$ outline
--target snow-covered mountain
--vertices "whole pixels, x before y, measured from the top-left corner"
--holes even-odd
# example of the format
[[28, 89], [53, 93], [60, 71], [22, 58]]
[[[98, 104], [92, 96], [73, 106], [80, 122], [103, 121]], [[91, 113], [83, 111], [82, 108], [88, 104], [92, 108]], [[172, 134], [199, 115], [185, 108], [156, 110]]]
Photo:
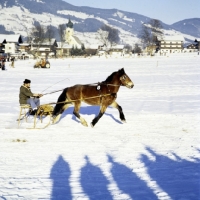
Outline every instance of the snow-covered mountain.
[[188, 19], [182, 20], [173, 24], [172, 25], [173, 28], [183, 33], [195, 36], [199, 38], [200, 38], [200, 18], [191, 18], [193, 19]]
[[[138, 41], [138, 34], [141, 28], [141, 23], [147, 23], [151, 18], [141, 15], [134, 13], [123, 11], [116, 9], [102, 9], [87, 7], [74, 6], [64, 1], [60, 0], [1, 0], [0, 5], [0, 14], [1, 20], [0, 29], [0, 33], [18, 33], [25, 37], [26, 37], [28, 32], [35, 24], [39, 23], [46, 26], [50, 25], [56, 29], [59, 24], [66, 24], [70, 18], [74, 24], [75, 33], [85, 45], [94, 44], [97, 40], [97, 31], [103, 24], [107, 24], [118, 29], [120, 32], [120, 38], [123, 43], [127, 43], [132, 45]], [[170, 34], [177, 33], [184, 33], [184, 37], [187, 39], [192, 40], [196, 37], [200, 37], [200, 30], [194, 28], [189, 30], [181, 28], [179, 22], [172, 25], [161, 23], [167, 34], [170, 30]], [[195, 23], [199, 24], [200, 19], [195, 19], [193, 24], [195, 28]]]

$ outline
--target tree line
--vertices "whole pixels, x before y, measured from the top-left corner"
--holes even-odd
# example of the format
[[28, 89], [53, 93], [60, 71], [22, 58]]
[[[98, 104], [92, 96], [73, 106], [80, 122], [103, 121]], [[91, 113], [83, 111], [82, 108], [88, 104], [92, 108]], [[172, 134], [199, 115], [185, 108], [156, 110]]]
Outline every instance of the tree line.
[[[148, 47], [149, 50], [152, 54], [152, 52], [155, 48], [156, 43], [157, 41], [157, 37], [163, 35], [162, 29], [162, 25], [160, 21], [156, 19], [152, 19], [147, 23], [143, 23], [139, 32], [138, 36], [140, 39], [140, 41], [132, 46], [131, 44], [123, 44], [125, 45], [125, 49], [129, 52], [137, 53], [141, 53], [142, 49]], [[55, 38], [56, 33], [59, 40], [62, 48], [65, 42], [65, 35], [66, 25], [64, 24], [60, 24], [57, 29], [54, 27], [50, 25], [46, 27], [38, 23], [29, 31], [27, 29], [27, 42], [30, 43], [34, 43], [35, 46], [39, 49], [42, 43], [50, 41], [49, 42], [50, 45], [52, 39]], [[104, 24], [97, 32], [98, 34], [98, 40], [104, 45], [108, 47], [109, 46], [113, 46], [117, 44], [120, 44], [120, 35], [119, 37], [120, 32], [119, 30], [110, 26]], [[84, 50], [84, 46], [82, 46], [81, 51], [77, 50], [76, 46], [75, 48], [74, 46], [72, 54], [73, 53], [77, 54], [79, 52], [83, 52]]]

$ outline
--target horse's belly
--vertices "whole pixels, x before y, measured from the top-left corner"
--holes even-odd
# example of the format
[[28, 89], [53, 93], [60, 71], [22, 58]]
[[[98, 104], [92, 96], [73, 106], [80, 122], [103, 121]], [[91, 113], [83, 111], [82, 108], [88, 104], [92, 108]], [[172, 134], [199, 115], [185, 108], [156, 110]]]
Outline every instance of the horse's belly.
[[100, 98], [89, 98], [91, 99], [87, 98], [89, 99], [83, 99], [83, 102], [90, 105], [100, 105], [101, 101], [100, 102]]

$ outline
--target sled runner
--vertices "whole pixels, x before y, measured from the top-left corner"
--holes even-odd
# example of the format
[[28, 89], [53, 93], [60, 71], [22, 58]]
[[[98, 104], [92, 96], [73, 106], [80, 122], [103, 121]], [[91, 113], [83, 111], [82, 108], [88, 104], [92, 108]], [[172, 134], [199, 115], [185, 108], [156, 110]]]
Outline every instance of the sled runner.
[[[46, 104], [39, 106], [39, 107], [37, 111], [34, 116], [34, 124], [33, 128], [28, 128], [31, 129], [44, 129], [50, 125], [51, 120], [51, 116], [54, 108], [52, 108], [54, 107], [48, 104]], [[43, 127], [39, 128], [36, 128], [36, 122], [39, 117], [40, 120], [42, 124], [43, 120], [43, 117], [46, 117], [49, 116], [49, 120], [47, 124]]]

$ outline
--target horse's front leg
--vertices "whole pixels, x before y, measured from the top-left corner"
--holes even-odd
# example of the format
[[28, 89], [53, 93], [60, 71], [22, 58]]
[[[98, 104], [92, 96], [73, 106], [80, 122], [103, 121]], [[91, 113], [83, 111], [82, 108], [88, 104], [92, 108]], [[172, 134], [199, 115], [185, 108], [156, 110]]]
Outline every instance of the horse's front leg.
[[91, 125], [93, 128], [95, 125], [103, 115], [105, 112], [107, 107], [103, 106], [101, 106], [99, 114], [92, 120]]
[[119, 105], [118, 104], [115, 100], [111, 105], [112, 107], [118, 109], [119, 113], [119, 116], [122, 122], [126, 123], [126, 120], [121, 106]]
[[73, 113], [76, 117], [80, 119], [82, 125], [87, 126], [88, 126], [88, 125], [84, 118], [81, 117], [79, 113], [80, 108], [81, 104], [81, 102], [76, 102], [74, 105], [74, 109]]

